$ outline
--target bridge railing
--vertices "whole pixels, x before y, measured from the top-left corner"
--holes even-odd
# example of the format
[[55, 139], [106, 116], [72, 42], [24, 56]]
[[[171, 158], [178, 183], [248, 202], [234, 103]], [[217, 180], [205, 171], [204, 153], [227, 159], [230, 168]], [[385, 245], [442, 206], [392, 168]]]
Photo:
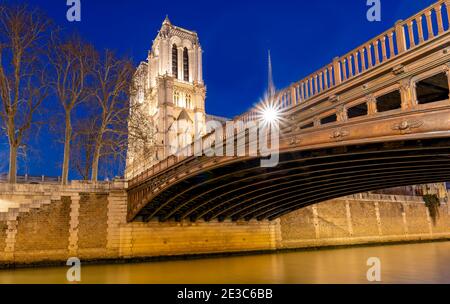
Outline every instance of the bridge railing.
[[[336, 58], [329, 64], [279, 92], [276, 97], [276, 106], [282, 110], [287, 110], [344, 83], [349, 80], [369, 71], [378, 66], [395, 58], [405, 52], [422, 45], [430, 40], [440, 36], [449, 29], [450, 4], [450, 0], [440, 0], [413, 16], [403, 21], [398, 21], [395, 26], [353, 50], [343, 56]], [[253, 108], [235, 119], [246, 122], [255, 120], [258, 117], [257, 110]]]
[[[18, 183], [29, 184], [57, 184], [61, 183], [61, 178], [59, 177], [50, 177], [42, 175], [43, 176], [36, 176], [25, 175], [21, 176], [17, 176], [16, 178], [16, 182]], [[0, 174], [0, 182], [8, 182], [8, 174]]]

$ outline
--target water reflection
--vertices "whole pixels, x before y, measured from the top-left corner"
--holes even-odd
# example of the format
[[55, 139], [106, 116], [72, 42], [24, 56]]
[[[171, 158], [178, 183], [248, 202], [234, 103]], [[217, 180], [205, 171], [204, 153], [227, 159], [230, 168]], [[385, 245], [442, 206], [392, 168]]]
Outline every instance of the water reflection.
[[[110, 265], [91, 265], [82, 267], [82, 283], [116, 283], [123, 284], [128, 283], [193, 284], [238, 283], [242, 284], [287, 283], [367, 283], [366, 274], [368, 267], [365, 262], [371, 257], [377, 257], [381, 259], [382, 265], [382, 279], [384, 283], [450, 283], [450, 242], [436, 243], [328, 250], [239, 257], [205, 259], [201, 260], [177, 261], [136, 264]], [[25, 269], [0, 271], [0, 283], [66, 283], [66, 272], [68, 268]]]

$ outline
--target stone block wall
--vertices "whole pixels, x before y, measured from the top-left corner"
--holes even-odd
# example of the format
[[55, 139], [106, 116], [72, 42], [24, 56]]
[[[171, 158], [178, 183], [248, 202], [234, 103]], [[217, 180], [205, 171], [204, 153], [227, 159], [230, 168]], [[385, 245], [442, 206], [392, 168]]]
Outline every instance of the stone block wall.
[[52, 261], [64, 259], [67, 255], [68, 242], [69, 238], [69, 229], [71, 201], [69, 197], [62, 197], [60, 200], [54, 201], [50, 204], [43, 207], [27, 213], [19, 213], [15, 222], [15, 228], [14, 261], [18, 263], [24, 263], [33, 262], [37, 259], [43, 261]]
[[1, 222], [0, 220], [0, 252], [4, 252], [5, 250], [6, 242], [7, 230], [8, 226], [7, 225], [7, 221], [2, 220]]
[[240, 252], [273, 250], [277, 249], [277, 236], [278, 222], [266, 222], [237, 223], [227, 222], [221, 223], [217, 222], [213, 223], [160, 223], [156, 222], [148, 223], [134, 223], [128, 224], [121, 228], [120, 257], [138, 257], [187, 255]]
[[173, 223], [152, 222], [148, 223], [126, 223], [127, 197], [124, 183], [96, 185], [75, 184], [67, 187], [51, 186], [19, 185], [15, 188], [0, 184], [0, 199], [9, 200], [13, 207], [7, 212], [0, 212], [0, 266], [16, 264], [65, 263], [69, 257], [78, 257], [83, 261], [110, 260], [175, 256], [252, 252], [332, 246], [446, 239], [450, 239], [450, 211], [447, 205], [441, 206], [438, 219], [433, 222], [421, 198], [380, 195], [358, 195], [334, 200], [299, 210], [275, 221], [251, 222]]
[[448, 204], [441, 206], [439, 216], [434, 223], [431, 218], [428, 210], [420, 197], [408, 197], [385, 195], [355, 195], [355, 196], [334, 200], [300, 210], [282, 218], [280, 224], [282, 237], [281, 242], [281, 249], [293, 249], [328, 246], [353, 245], [413, 241], [450, 239], [450, 216]]
[[108, 193], [96, 193], [92, 194], [86, 193], [82, 193], [80, 197], [78, 219], [78, 241], [77, 245], [78, 251], [77, 256], [84, 258], [94, 258], [107, 257], [106, 246], [107, 246], [108, 210]]

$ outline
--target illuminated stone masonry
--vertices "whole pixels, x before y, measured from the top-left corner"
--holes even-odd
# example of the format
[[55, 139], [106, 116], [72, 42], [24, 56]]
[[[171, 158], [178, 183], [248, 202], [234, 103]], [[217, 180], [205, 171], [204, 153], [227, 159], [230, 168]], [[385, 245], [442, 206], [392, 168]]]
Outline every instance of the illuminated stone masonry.
[[131, 100], [133, 105], [142, 105], [155, 132], [154, 145], [151, 153], [143, 154], [142, 148], [132, 140], [129, 146], [126, 177], [130, 178], [173, 154], [179, 149], [191, 144], [197, 136], [203, 136], [206, 131], [206, 117], [205, 108], [206, 88], [203, 81], [202, 50], [197, 33], [175, 26], [166, 17], [150, 51], [147, 61], [141, 63], [138, 68], [134, 79], [136, 87], [136, 92]]
[[420, 197], [373, 194], [360, 194], [319, 204], [290, 214], [274, 221], [230, 222], [232, 221], [206, 223], [174, 222], [161, 223], [153, 221], [146, 223], [137, 222], [126, 223], [127, 211], [126, 184], [121, 182], [94, 185], [75, 183], [65, 188], [54, 185], [14, 185], [0, 184], [0, 199], [14, 207], [0, 213], [0, 266], [39, 264], [64, 264], [69, 257], [75, 256], [84, 261], [121, 260], [127, 259], [255, 252], [335, 246], [398, 242], [450, 239], [450, 211], [447, 203], [440, 206], [438, 219], [434, 222]]

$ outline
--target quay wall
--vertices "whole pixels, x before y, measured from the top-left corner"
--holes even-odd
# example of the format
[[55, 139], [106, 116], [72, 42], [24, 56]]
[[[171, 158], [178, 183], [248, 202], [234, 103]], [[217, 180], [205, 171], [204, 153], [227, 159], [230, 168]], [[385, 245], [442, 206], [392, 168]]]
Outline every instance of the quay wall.
[[94, 185], [75, 183], [66, 187], [51, 185], [14, 185], [0, 184], [0, 205], [9, 204], [7, 210], [0, 212], [0, 267], [42, 264], [63, 264], [70, 257], [77, 257], [84, 261], [113, 261], [133, 259], [160, 258], [216, 254], [246, 253], [309, 248], [439, 240], [450, 239], [450, 207], [445, 204], [440, 207], [438, 219], [433, 220], [420, 197], [413, 197], [372, 194], [361, 194], [326, 202], [297, 211], [274, 221], [192, 223], [126, 222], [127, 200], [124, 182]]

